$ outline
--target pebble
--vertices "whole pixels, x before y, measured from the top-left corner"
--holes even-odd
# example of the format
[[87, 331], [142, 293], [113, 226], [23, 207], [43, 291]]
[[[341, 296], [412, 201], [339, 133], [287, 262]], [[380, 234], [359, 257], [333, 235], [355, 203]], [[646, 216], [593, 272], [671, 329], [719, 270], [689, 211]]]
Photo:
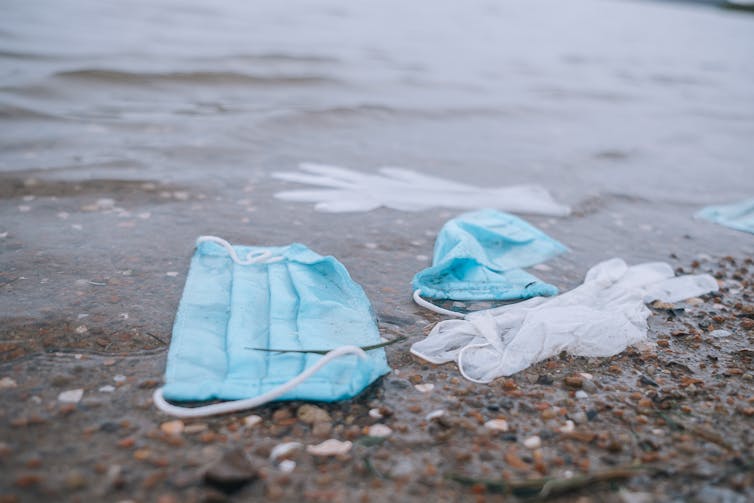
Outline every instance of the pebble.
[[240, 447], [227, 452], [204, 473], [204, 481], [208, 484], [219, 489], [224, 492], [228, 493], [236, 491], [256, 478], [258, 473], [246, 454]]
[[432, 391], [434, 388], [434, 384], [430, 383], [423, 383], [421, 384], [417, 384], [414, 386], [417, 391], [424, 393]]
[[179, 420], [175, 420], [171, 421], [165, 422], [160, 425], [160, 429], [165, 433], [169, 435], [180, 435], [184, 430], [185, 425], [184, 425], [183, 421]]
[[306, 450], [309, 453], [316, 456], [327, 456], [342, 455], [348, 453], [352, 447], [352, 443], [349, 441], [342, 442], [335, 439], [329, 439], [319, 444], [307, 446]]
[[390, 436], [392, 433], [392, 429], [384, 424], [376, 424], [368, 427], [368, 435], [372, 437], [377, 437], [384, 438]]
[[558, 429], [563, 433], [569, 433], [575, 430], [575, 423], [571, 420], [567, 420], [563, 426]]
[[373, 408], [369, 410], [369, 416], [374, 419], [379, 419], [383, 418], [383, 416], [379, 408]]
[[716, 338], [724, 338], [729, 336], [733, 333], [727, 330], [719, 329], [713, 331], [709, 333], [710, 336]]
[[15, 388], [17, 385], [16, 381], [9, 377], [2, 377], [4, 378], [0, 378], [0, 389]]
[[577, 392], [576, 390], [575, 397], [578, 399], [587, 399], [589, 395], [584, 391], [582, 390], [578, 390]]
[[105, 393], [111, 393], [115, 391], [115, 387], [111, 385], [104, 385], [99, 388], [99, 391]]
[[78, 471], [72, 471], [67, 474], [65, 481], [66, 487], [70, 490], [77, 490], [86, 487], [87, 483], [86, 477], [82, 473]]
[[500, 419], [494, 419], [488, 421], [484, 423], [484, 427], [488, 429], [505, 432], [509, 431], [509, 426], [506, 420]]
[[307, 424], [312, 424], [324, 422], [331, 422], [331, 417], [324, 409], [310, 404], [305, 404], [300, 406], [297, 412], [297, 416], [300, 421]]
[[542, 446], [541, 438], [539, 436], [535, 435], [525, 439], [523, 443], [525, 447], [529, 448], [530, 449], [536, 449]]
[[286, 442], [278, 445], [273, 448], [270, 453], [269, 458], [274, 461], [279, 458], [284, 457], [295, 451], [299, 450], [303, 445], [299, 442]]
[[208, 425], [204, 423], [196, 423], [190, 424], [185, 426], [183, 432], [188, 435], [192, 435], [194, 434], [201, 433], [208, 430]]
[[243, 422], [244, 426], [248, 428], [252, 428], [256, 426], [262, 422], [262, 418], [260, 416], [256, 415], [250, 415], [243, 418]]
[[279, 465], [279, 469], [284, 473], [292, 473], [296, 466], [296, 462], [292, 460], [283, 460]]
[[440, 409], [432, 411], [425, 416], [425, 419], [429, 421], [440, 417], [444, 416], [446, 412], [444, 409]]
[[65, 403], [78, 403], [81, 399], [83, 397], [84, 391], [83, 389], [75, 389], [62, 392], [58, 395], [58, 401]]
[[117, 383], [120, 383], [126, 381], [126, 376], [120, 374], [113, 376], [113, 380]]

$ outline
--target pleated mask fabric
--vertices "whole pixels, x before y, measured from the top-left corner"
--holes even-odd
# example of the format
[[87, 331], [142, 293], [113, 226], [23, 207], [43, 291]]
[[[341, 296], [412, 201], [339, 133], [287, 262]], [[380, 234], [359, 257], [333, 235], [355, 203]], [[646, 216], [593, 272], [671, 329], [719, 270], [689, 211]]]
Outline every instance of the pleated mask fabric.
[[[328, 402], [354, 397], [371, 383], [390, 370], [382, 347], [364, 352], [358, 347], [371, 346], [381, 342], [371, 305], [361, 287], [352, 280], [345, 267], [333, 257], [323, 257], [301, 244], [278, 247], [231, 246], [219, 238], [207, 236], [198, 239], [173, 329], [165, 376], [166, 385], [155, 394], [155, 403], [162, 409], [175, 415], [187, 415], [174, 407], [170, 410], [164, 399], [175, 401], [236, 400], [261, 398], [260, 402], [295, 399]], [[300, 352], [296, 350], [317, 350], [327, 354]], [[289, 386], [298, 377], [297, 385]]]
[[435, 243], [432, 266], [416, 274], [412, 283], [416, 299], [418, 295], [435, 299], [448, 299], [464, 301], [479, 300], [509, 300], [554, 295], [559, 292], [555, 286], [541, 281], [521, 268], [540, 263], [566, 251], [565, 246], [516, 216], [491, 209], [486, 209], [464, 214], [447, 222], [438, 235]]

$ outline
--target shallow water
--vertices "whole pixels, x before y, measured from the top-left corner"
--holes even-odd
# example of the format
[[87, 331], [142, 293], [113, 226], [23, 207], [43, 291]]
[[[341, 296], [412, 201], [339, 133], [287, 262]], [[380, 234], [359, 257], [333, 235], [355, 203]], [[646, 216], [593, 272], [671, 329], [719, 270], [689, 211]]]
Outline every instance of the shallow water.
[[[436, 230], [460, 210], [440, 208], [408, 213], [385, 208], [363, 213], [326, 214], [313, 211], [311, 203], [281, 202], [274, 193], [312, 187], [274, 179], [273, 173], [295, 170], [300, 162], [321, 162], [373, 174], [379, 166], [399, 166], [478, 187], [539, 184], [575, 211], [568, 218], [527, 217], [573, 249], [571, 254], [554, 262], [550, 279], [569, 288], [597, 261], [618, 254], [631, 262], [700, 255], [751, 255], [752, 237], [690, 218], [701, 205], [736, 200], [754, 193], [751, 160], [754, 154], [754, 16], [683, 4], [599, 1], [556, 2], [423, 2], [355, 5], [323, 0], [295, 3], [229, 1], [210, 6], [201, 1], [119, 2], [74, 1], [62, 9], [45, 2], [6, 1], [0, 27], [0, 256], [4, 339], [24, 347], [5, 351], [5, 358], [42, 348], [81, 347], [112, 351], [152, 348], [167, 340], [195, 236], [211, 232], [242, 244], [282, 244], [297, 240], [343, 261], [385, 317], [417, 312], [408, 300], [410, 276], [428, 263]], [[63, 326], [67, 335], [37, 336]]]

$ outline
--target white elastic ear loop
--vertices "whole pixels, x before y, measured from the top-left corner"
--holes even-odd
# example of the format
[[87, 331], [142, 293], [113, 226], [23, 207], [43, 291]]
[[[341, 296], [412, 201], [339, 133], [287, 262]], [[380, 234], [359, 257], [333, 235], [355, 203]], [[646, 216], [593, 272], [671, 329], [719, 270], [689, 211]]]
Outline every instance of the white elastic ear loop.
[[465, 372], [462, 360], [464, 353], [469, 349], [477, 348], [481, 348], [489, 346], [493, 346], [489, 343], [481, 343], [479, 344], [471, 344], [466, 346], [459, 351], [457, 358], [457, 362], [459, 370], [463, 377], [473, 382], [481, 384], [486, 384], [490, 383], [493, 379], [482, 380], [476, 379], [470, 376]]
[[271, 263], [279, 261], [284, 258], [280, 256], [273, 257], [271, 252], [268, 250], [253, 251], [248, 253], [245, 260], [240, 259], [235, 250], [229, 242], [221, 238], [214, 236], [200, 236], [197, 240], [197, 244], [203, 242], [213, 242], [225, 248], [232, 260], [239, 265], [250, 265], [260, 263]]
[[436, 313], [448, 316], [459, 318], [464, 318], [466, 314], [453, 311], [442, 308], [433, 304], [426, 300], [421, 297], [421, 291], [422, 290], [418, 289], [413, 292], [413, 299], [416, 304], [427, 309]]
[[164, 400], [161, 387], [153, 393], [153, 402], [158, 409], [176, 417], [189, 418], [203, 417], [240, 411], [256, 407], [265, 404], [286, 393], [308, 379], [320, 369], [336, 358], [350, 354], [356, 354], [361, 360], [369, 358], [363, 350], [355, 345], [342, 346], [327, 353], [311, 367], [305, 370], [289, 381], [261, 395], [252, 398], [225, 402], [192, 408], [173, 405]]

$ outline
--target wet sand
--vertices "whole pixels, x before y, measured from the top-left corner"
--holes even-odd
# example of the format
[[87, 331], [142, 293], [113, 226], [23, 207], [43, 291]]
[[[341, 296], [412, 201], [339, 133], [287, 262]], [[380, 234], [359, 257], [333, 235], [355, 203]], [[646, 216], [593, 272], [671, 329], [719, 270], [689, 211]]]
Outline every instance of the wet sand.
[[[149, 4], [112, 26], [113, 7], [83, 3], [56, 15], [15, 4], [2, 28], [0, 107], [0, 399], [0, 501], [79, 500], [191, 501], [262, 498], [295, 501], [469, 500], [540, 494], [543, 476], [571, 480], [548, 485], [547, 492], [573, 489], [566, 501], [744, 501], [752, 498], [752, 280], [753, 236], [691, 218], [702, 205], [735, 200], [754, 193], [751, 168], [754, 109], [751, 16], [687, 6], [624, 2], [578, 2], [555, 13], [546, 3], [405, 7], [399, 20], [380, 10], [319, 2], [294, 13], [264, 3], [248, 8], [231, 3], [216, 12], [197, 4]], [[660, 260], [687, 271], [710, 271], [722, 281], [721, 293], [671, 309], [654, 309], [649, 345], [606, 359], [557, 357], [487, 386], [464, 382], [454, 365], [433, 366], [412, 357], [407, 349], [440, 319], [410, 302], [410, 278], [429, 263], [436, 232], [459, 211], [448, 207], [416, 212], [319, 213], [309, 204], [277, 201], [276, 192], [307, 187], [271, 177], [309, 160], [369, 171], [392, 164], [483, 187], [537, 182], [574, 209], [571, 217], [522, 216], [572, 249], [536, 275], [566, 290], [578, 285], [588, 267], [617, 255], [632, 263]], [[173, 425], [151, 405], [151, 392], [161, 381], [170, 331], [197, 235], [216, 234], [238, 244], [286, 244], [296, 240], [341, 260], [372, 301], [384, 336], [409, 338], [386, 349], [392, 372], [355, 400], [322, 406], [310, 421], [299, 403], [276, 404], [237, 415]], [[354, 442], [347, 455], [322, 458], [304, 448], [330, 438]], [[285, 456], [297, 464], [289, 474], [269, 452], [286, 441], [303, 444]], [[372, 438], [368, 428], [378, 422], [393, 430], [386, 438]], [[64, 31], [75, 19], [85, 19], [98, 30]], [[61, 403], [59, 393], [83, 389], [79, 403]], [[163, 36], [160, 21], [170, 12], [176, 29]], [[507, 421], [507, 432], [483, 426], [495, 418]], [[265, 19], [252, 33], [241, 19]], [[229, 454], [241, 447], [250, 467]], [[433, 384], [434, 390], [420, 393], [416, 384]], [[714, 330], [729, 330], [730, 337], [714, 338]], [[224, 455], [236, 466], [222, 472]], [[594, 15], [601, 23], [582, 24]]]

